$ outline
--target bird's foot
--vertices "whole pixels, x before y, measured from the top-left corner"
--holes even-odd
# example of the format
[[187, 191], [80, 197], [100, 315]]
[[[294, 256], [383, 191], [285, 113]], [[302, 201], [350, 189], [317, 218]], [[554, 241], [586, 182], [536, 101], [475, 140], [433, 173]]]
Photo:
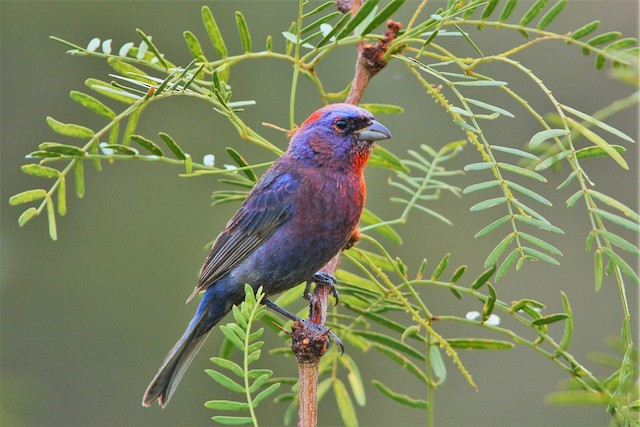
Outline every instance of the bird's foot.
[[315, 283], [318, 285], [325, 285], [330, 287], [335, 300], [335, 305], [337, 305], [339, 301], [339, 294], [335, 285], [337, 283], [337, 279], [332, 275], [328, 273], [322, 272], [317, 272], [310, 281], [307, 281], [303, 295], [303, 298], [310, 300], [311, 298], [310, 290], [311, 286], [311, 283]]
[[267, 299], [265, 299], [264, 304], [269, 308], [273, 310], [287, 318], [296, 322], [300, 322], [308, 329], [314, 333], [324, 335], [329, 337], [339, 346], [341, 350], [341, 354], [344, 354], [344, 346], [341, 340], [330, 329], [323, 325], [315, 323], [305, 319], [303, 319], [283, 308], [279, 306]]

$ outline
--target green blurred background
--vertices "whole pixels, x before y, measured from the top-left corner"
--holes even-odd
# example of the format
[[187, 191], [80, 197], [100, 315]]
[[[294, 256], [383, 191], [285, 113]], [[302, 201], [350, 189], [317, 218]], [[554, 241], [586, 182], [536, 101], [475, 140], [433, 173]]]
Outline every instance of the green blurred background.
[[[68, 57], [64, 47], [47, 39], [51, 34], [84, 46], [92, 37], [113, 38], [114, 49], [136, 38], [135, 29], [140, 27], [175, 64], [186, 64], [191, 60], [181, 34], [187, 28], [206, 41], [199, 10], [204, 3], [210, 5], [232, 52], [240, 52], [233, 15], [237, 8], [245, 14], [256, 46], [261, 47], [267, 34], [273, 34], [276, 51], [285, 44], [280, 34], [296, 16], [296, 1], [123, 2], [2, 1], [0, 6], [1, 80], [1, 389], [0, 424], [4, 426], [138, 426], [207, 425], [213, 413], [202, 406], [203, 401], [228, 396], [204, 373], [222, 338], [215, 332], [188, 372], [167, 409], [140, 407], [142, 392], [191, 316], [196, 304], [184, 305], [206, 253], [202, 249], [222, 228], [237, 206], [210, 207], [209, 193], [220, 186], [213, 177], [179, 178], [180, 168], [141, 162], [120, 162], [97, 173], [87, 165], [86, 196], [81, 202], [70, 193], [68, 214], [58, 221], [59, 241], [50, 241], [45, 218], [37, 218], [20, 230], [16, 221], [23, 207], [8, 207], [7, 198], [18, 192], [48, 184], [19, 172], [25, 156], [43, 141], [58, 140], [45, 122], [46, 115], [96, 128], [103, 122], [69, 99], [69, 90], [86, 90], [82, 82], [90, 76], [108, 80], [109, 67], [100, 59]], [[436, 396], [436, 424], [453, 426], [536, 425], [606, 425], [609, 420], [602, 407], [561, 408], [544, 405], [543, 397], [567, 377], [555, 364], [526, 348], [502, 352], [459, 352], [479, 387], [479, 393], [471, 389], [448, 359], [449, 377]], [[564, 237], [545, 236], [564, 253], [560, 268], [540, 263], [526, 265], [497, 284], [498, 298], [507, 301], [529, 297], [545, 302], [551, 312], [561, 310], [560, 290], [566, 291], [572, 303], [576, 325], [572, 352], [598, 375], [609, 372], [588, 361], [588, 351], [607, 351], [606, 337], [618, 334], [621, 323], [620, 299], [615, 284], [608, 279], [599, 294], [594, 292], [591, 256], [583, 251], [589, 223], [581, 205], [567, 211], [563, 202], [574, 190], [553, 190], [567, 176], [565, 171], [545, 174], [550, 182], [534, 187], [554, 203], [554, 208], [540, 211], [566, 232]], [[469, 264], [470, 276], [480, 273], [485, 257], [502, 235], [476, 240], [472, 236], [498, 214], [493, 210], [473, 215], [468, 209], [483, 196], [474, 194], [460, 199], [447, 195], [429, 206], [454, 221], [453, 229], [417, 212], [399, 231], [406, 237], [404, 246], [387, 245], [392, 254], [401, 256], [414, 272], [424, 256], [434, 265], [446, 252], [452, 252], [452, 264]], [[394, 63], [373, 80], [363, 101], [404, 105], [405, 114], [378, 117], [395, 135], [387, 146], [404, 158], [407, 150], [425, 142], [435, 148], [464, 136], [403, 67]], [[609, 77], [576, 49], [557, 42], [544, 42], [517, 58], [545, 81], [560, 101], [589, 114], [634, 91]], [[207, 105], [188, 99], [176, 99], [147, 108], [137, 132], [155, 139], [158, 131], [170, 132], [196, 160], [209, 153], [230, 164], [223, 148], [233, 145], [253, 163], [270, 158], [239, 138], [227, 121]], [[268, 60], [243, 63], [232, 71], [234, 100], [255, 99], [258, 103], [243, 114], [245, 121], [283, 149], [287, 142], [280, 132], [261, 127], [263, 121], [286, 127], [291, 71], [290, 65]], [[638, 1], [572, 1], [550, 29], [566, 32], [594, 19], [602, 20], [601, 31], [620, 30], [626, 36], [638, 36]], [[600, 191], [637, 207], [637, 147], [626, 145], [631, 172], [623, 172], [612, 160], [600, 159], [584, 163]], [[491, 123], [491, 141], [521, 148], [539, 128], [517, 105], [486, 90], [477, 96], [512, 110], [518, 117]], [[423, 414], [397, 406], [369, 388], [366, 407], [357, 410], [362, 425], [425, 425]], [[423, 392], [420, 385], [377, 354], [346, 349], [359, 363], [366, 383], [375, 377], [395, 389], [415, 396]], [[352, 77], [355, 52], [348, 47], [333, 54], [318, 68], [327, 90], [340, 91]], [[386, 219], [398, 214], [398, 207], [389, 203], [388, 172], [368, 168], [369, 207]], [[503, 67], [494, 66], [483, 69], [524, 93], [536, 107], [548, 112], [550, 107], [529, 80]], [[461, 315], [479, 306], [469, 299], [459, 302], [447, 292], [428, 290], [427, 299], [432, 313]], [[488, 30], [471, 35], [481, 49], [493, 53], [522, 42], [518, 32]], [[301, 80], [295, 121], [300, 122], [321, 104], [311, 83]], [[637, 109], [628, 110], [611, 118], [608, 122], [638, 140]], [[281, 424], [284, 405], [268, 404], [258, 411], [266, 426]], [[341, 425], [332, 396], [319, 406], [322, 425]], [[482, 332], [451, 324], [436, 326], [444, 336], [468, 336]], [[458, 167], [481, 160], [470, 146], [457, 158]], [[638, 319], [638, 287], [628, 286], [634, 326]], [[292, 363], [277, 358], [276, 375], [296, 375]], [[445, 41], [457, 53], [469, 49], [462, 37]], [[405, 23], [417, 2], [408, 0], [397, 18]], [[451, 181], [462, 187], [480, 178], [466, 176]], [[522, 14], [531, 3], [523, 1], [513, 15]], [[434, 13], [437, 2], [428, 2], [428, 13]]]

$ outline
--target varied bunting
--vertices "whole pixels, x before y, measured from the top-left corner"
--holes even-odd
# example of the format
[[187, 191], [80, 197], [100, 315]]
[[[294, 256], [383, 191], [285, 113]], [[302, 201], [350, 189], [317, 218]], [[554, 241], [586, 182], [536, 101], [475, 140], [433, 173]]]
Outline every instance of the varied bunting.
[[[300, 127], [291, 139], [288, 151], [275, 162], [255, 185], [242, 205], [217, 238], [201, 270], [199, 281], [190, 299], [200, 292], [205, 292], [195, 314], [183, 335], [170, 352], [144, 394], [142, 405], [150, 406], [156, 399], [163, 408], [167, 403], [181, 378], [210, 331], [233, 307], [244, 300], [244, 284], [249, 283], [254, 290], [262, 286], [267, 297], [289, 289], [305, 281], [314, 280], [314, 274], [344, 247], [357, 230], [365, 199], [364, 167], [371, 154], [374, 141], [390, 138], [390, 132], [373, 118], [372, 114], [361, 108], [347, 104], [332, 104], [315, 111]], [[267, 300], [267, 304], [273, 308], [274, 304]]]

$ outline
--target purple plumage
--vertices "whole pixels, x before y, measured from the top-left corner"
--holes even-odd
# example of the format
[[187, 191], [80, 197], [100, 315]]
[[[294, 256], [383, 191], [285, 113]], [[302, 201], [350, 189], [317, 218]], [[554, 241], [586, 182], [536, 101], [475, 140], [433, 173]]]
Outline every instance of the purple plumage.
[[189, 299], [204, 291], [204, 295], [193, 318], [184, 334], [171, 351], [144, 394], [143, 405], [148, 407], [156, 400], [164, 408], [189, 364], [212, 328], [230, 311], [231, 307], [244, 300], [244, 284], [248, 283], [255, 289], [262, 286], [267, 297], [289, 289], [312, 278], [314, 274], [346, 245], [357, 230], [365, 199], [364, 167], [371, 154], [373, 142], [391, 137], [389, 131], [375, 120], [367, 110], [348, 104], [332, 104], [317, 110], [304, 122], [291, 139], [288, 151], [274, 163], [257, 183], [239, 209], [216, 240], [201, 270], [198, 284]]

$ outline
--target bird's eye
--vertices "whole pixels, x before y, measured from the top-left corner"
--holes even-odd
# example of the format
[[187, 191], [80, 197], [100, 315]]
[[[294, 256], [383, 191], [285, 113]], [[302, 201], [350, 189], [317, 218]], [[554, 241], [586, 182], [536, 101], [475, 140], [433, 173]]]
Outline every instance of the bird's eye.
[[343, 119], [338, 119], [340, 120], [336, 120], [334, 124], [334, 128], [339, 131], [342, 132], [346, 131], [349, 127], [349, 125], [347, 121]]

